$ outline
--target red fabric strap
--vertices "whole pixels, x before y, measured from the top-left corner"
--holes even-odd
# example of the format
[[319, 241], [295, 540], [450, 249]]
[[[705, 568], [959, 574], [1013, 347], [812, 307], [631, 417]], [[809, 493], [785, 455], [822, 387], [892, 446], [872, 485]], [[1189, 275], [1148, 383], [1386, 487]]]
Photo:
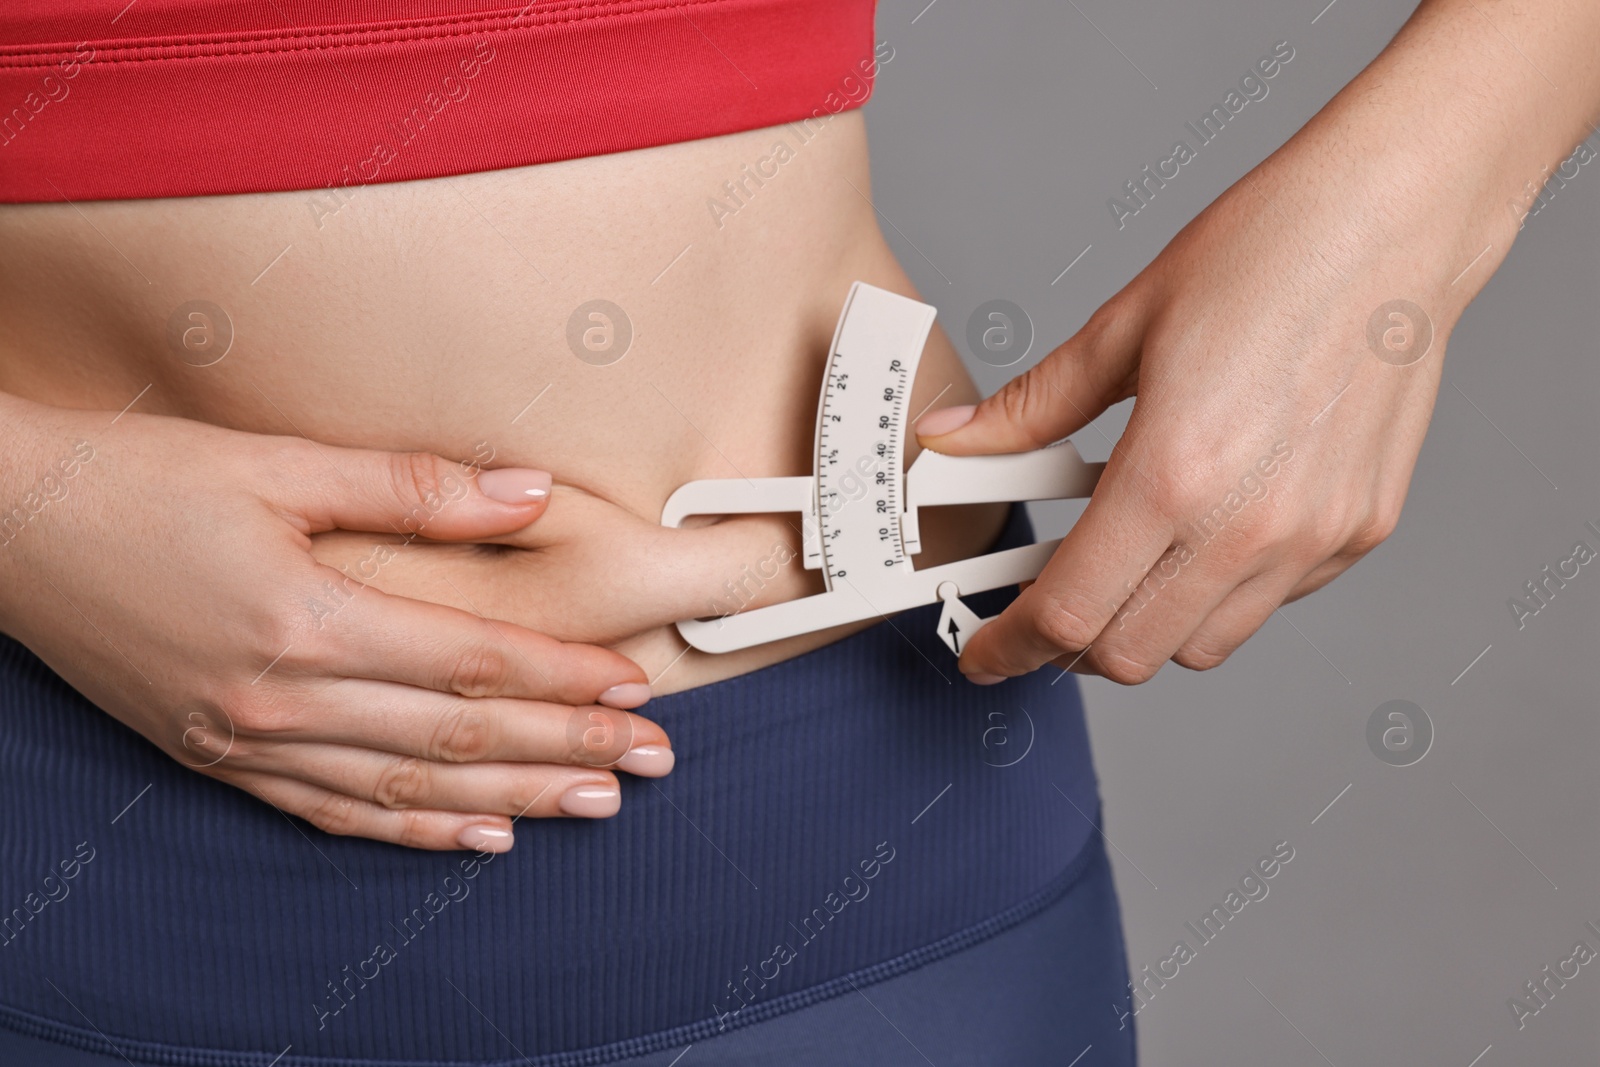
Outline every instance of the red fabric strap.
[[685, 141], [843, 111], [866, 101], [873, 81], [873, 0], [552, 0], [508, 7], [468, 0], [316, 3], [300, 0], [136, 0], [117, 14], [121, 1], [10, 0], [0, 7], [0, 202], [120, 199], [300, 189], [406, 180], [518, 166]]

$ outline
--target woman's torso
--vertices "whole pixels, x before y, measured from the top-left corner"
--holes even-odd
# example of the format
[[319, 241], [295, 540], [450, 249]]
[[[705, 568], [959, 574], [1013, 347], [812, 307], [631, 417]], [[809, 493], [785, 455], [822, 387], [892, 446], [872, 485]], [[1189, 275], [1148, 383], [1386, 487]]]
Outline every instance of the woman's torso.
[[[806, 474], [826, 348], [851, 281], [914, 293], [877, 227], [860, 112], [569, 163], [317, 192], [0, 208], [0, 389], [61, 406], [152, 412], [347, 446], [418, 450], [554, 472], [551, 508], [508, 552], [430, 546], [383, 570], [376, 583], [511, 619], [565, 638], [613, 643], [643, 664], [665, 695], [646, 708], [672, 735], [680, 765], [664, 783], [625, 778], [623, 814], [612, 820], [520, 823], [515, 850], [488, 863], [322, 834], [165, 757], [93, 707], [17, 645], [0, 640], [0, 806], [13, 816], [0, 867], [0, 937], [15, 966], [0, 969], [0, 1026], [145, 1062], [205, 1064], [371, 1062], [605, 1062], [633, 1051], [665, 1050], [905, 971], [993, 935], [1068, 891], [1095, 826], [1097, 799], [1075, 684], [1038, 675], [983, 689], [964, 685], [936, 635], [934, 605], [800, 656], [837, 632], [716, 658], [683, 651], [671, 621], [733, 608], [724, 585], [798, 540], [798, 516], [745, 518], [678, 534], [656, 525], [665, 497], [691, 478]], [[1005, 507], [930, 510], [918, 566], [980, 553], [999, 538]], [[909, 408], [973, 401], [976, 392], [943, 332], [933, 332]], [[625, 309], [633, 340], [617, 362], [567, 340], [573, 312], [597, 298]], [[796, 560], [750, 595], [755, 605], [820, 587]], [[316, 550], [332, 563], [360, 559], [373, 535], [325, 537]], [[1031, 539], [1019, 509], [999, 545]], [[1011, 592], [975, 596], [974, 610], [998, 612]], [[221, 335], [222, 311], [233, 336], [225, 357], [206, 345]]]
[[[726, 657], [684, 654], [672, 621], [771, 602], [822, 588], [798, 559], [799, 517], [739, 518], [708, 531], [668, 536], [655, 525], [667, 495], [689, 479], [807, 474], [817, 398], [832, 329], [854, 279], [915, 295], [876, 225], [862, 113], [849, 111], [808, 121], [639, 151], [453, 177], [302, 192], [0, 207], [0, 389], [55, 405], [168, 414], [259, 433], [303, 435], [324, 444], [436, 452], [452, 458], [550, 469], [556, 484], [548, 514], [501, 552], [430, 546], [374, 579], [374, 585], [471, 608], [565, 638], [610, 643], [638, 660], [662, 692], [684, 689], [794, 655], [840, 634], [812, 635]], [[932, 511], [918, 567], [976, 553], [999, 533], [1001, 506]], [[909, 409], [972, 401], [976, 392], [946, 336], [933, 332]], [[350, 565], [369, 553], [374, 535], [328, 535], [317, 547], [324, 560]], [[789, 561], [771, 582], [728, 584], [773, 555]], [[594, 299], [623, 310], [587, 316]]]

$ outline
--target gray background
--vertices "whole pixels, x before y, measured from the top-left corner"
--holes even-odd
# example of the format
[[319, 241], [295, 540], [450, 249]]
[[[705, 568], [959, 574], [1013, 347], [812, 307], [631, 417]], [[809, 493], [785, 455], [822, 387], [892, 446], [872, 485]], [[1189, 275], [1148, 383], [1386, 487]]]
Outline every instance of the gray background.
[[[1286, 839], [1297, 858], [1137, 1016], [1146, 1064], [1269, 1064], [1590, 1064], [1600, 1059], [1600, 963], [1587, 967], [1518, 1033], [1506, 1001], [1547, 964], [1555, 965], [1600, 917], [1600, 865], [1594, 845], [1600, 565], [1591, 565], [1519, 633], [1506, 602], [1546, 565], [1567, 557], [1588, 519], [1600, 524], [1597, 339], [1600, 318], [1600, 160], [1530, 218], [1506, 264], [1464, 316], [1451, 341], [1440, 398], [1397, 534], [1331, 587], [1287, 607], [1222, 668], [1198, 675], [1169, 664], [1153, 682], [1132, 689], [1090, 678], [1084, 684], [1133, 966], [1154, 965], [1255, 860]], [[1296, 130], [1387, 43], [1409, 11], [1373, 0], [1298, 3], [1048, 2], [977, 4], [946, 0], [880, 0], [877, 37], [895, 47], [868, 110], [877, 203], [891, 243], [960, 348], [970, 311], [992, 297], [1013, 300], [1031, 315], [1038, 337], [1027, 360], [1003, 371], [967, 359], [986, 393], [1066, 339], [1210, 201]], [[1280, 39], [1296, 47], [1295, 60], [1120, 233], [1105, 202]], [[1421, 704], [1436, 729], [1432, 751], [1408, 768], [1381, 763], [1365, 743], [1367, 718], [1391, 698]], [[1089, 459], [1105, 459], [1128, 413], [1122, 405], [1073, 438]], [[1041, 536], [1059, 536], [1078, 509], [1054, 505], [1034, 511]]]

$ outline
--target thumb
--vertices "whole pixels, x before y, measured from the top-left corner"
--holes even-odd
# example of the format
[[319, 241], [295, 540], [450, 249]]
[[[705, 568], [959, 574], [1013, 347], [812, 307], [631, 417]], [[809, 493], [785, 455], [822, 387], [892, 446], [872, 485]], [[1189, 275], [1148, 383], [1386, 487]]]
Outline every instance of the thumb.
[[420, 536], [438, 540], [467, 540], [512, 532], [531, 524], [547, 509], [553, 479], [547, 471], [512, 467], [482, 471], [475, 461], [458, 462], [425, 452], [389, 452], [319, 447], [302, 469], [285, 472], [290, 478], [279, 506], [304, 522], [308, 534], [335, 529]]
[[1049, 445], [1084, 427], [1108, 407], [1131, 394], [1136, 377], [1139, 333], [1125, 322], [1120, 330], [1101, 328], [1094, 318], [1079, 333], [1048, 354], [1041, 362], [1015, 378], [979, 404], [940, 409], [924, 415], [914, 426], [920, 444], [935, 451], [953, 455], [971, 455], [1028, 451]]

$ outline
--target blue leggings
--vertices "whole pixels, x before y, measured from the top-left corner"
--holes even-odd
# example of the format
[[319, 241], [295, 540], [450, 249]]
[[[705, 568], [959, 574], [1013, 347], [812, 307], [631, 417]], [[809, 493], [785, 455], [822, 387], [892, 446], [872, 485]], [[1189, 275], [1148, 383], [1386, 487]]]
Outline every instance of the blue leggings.
[[[1085, 847], [1081, 873], [1060, 898], [1025, 920], [979, 943], [881, 982], [862, 977], [846, 991], [789, 1013], [658, 1053], [618, 1061], [618, 1067], [732, 1067], [751, 1063], [771, 1067], [923, 1067], [930, 1062], [941, 1067], [1050, 1064], [1060, 1067], [1131, 1067], [1135, 1062], [1134, 1021], [1117, 1007], [1126, 1002], [1126, 961], [1116, 897], [1103, 847], [1098, 837]], [[0, 1030], [0, 1064], [18, 1067], [127, 1067], [122, 1056], [86, 1052]], [[502, 1062], [538, 1065], [543, 1057]]]

